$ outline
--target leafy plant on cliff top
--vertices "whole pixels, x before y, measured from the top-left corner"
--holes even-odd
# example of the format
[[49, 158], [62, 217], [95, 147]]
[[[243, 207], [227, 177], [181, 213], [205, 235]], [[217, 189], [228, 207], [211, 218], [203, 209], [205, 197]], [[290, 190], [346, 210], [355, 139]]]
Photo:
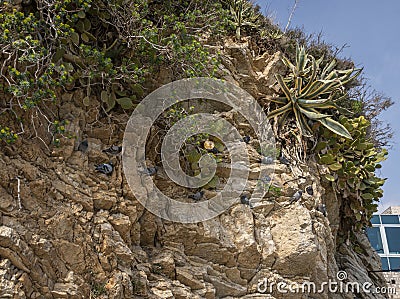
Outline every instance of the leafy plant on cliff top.
[[256, 28], [257, 26], [257, 20], [259, 19], [260, 15], [256, 13], [253, 6], [249, 1], [245, 0], [232, 0], [228, 1], [231, 13], [233, 20], [233, 24], [236, 30], [236, 40], [239, 41], [241, 40], [241, 31], [244, 26]]
[[220, 2], [186, 1], [169, 1], [161, 4], [157, 1], [127, 0], [104, 1], [98, 0], [78, 0], [54, 1], [38, 0], [15, 5], [10, 1], [0, 1], [0, 46], [3, 50], [0, 72], [0, 91], [6, 91], [6, 97], [0, 100], [0, 123], [5, 123], [10, 118], [15, 119], [17, 123], [9, 126], [11, 130], [18, 130], [21, 126], [21, 132], [16, 132], [21, 136], [29, 131], [22, 120], [39, 111], [42, 122], [51, 125], [57, 117], [54, 112], [59, 102], [60, 94], [73, 93], [77, 90], [84, 91], [83, 96], [73, 100], [82, 102], [83, 106], [91, 106], [97, 99], [101, 100], [99, 114], [108, 114], [116, 105], [124, 109], [131, 109], [143, 97], [144, 89], [141, 84], [152, 74], [159, 74], [161, 68], [165, 68], [176, 79], [183, 77], [210, 76], [218, 70], [217, 59], [209, 51], [201, 42], [205, 36], [218, 36], [228, 25], [229, 10], [223, 7]]
[[347, 129], [328, 114], [322, 113], [321, 110], [335, 110], [341, 113], [347, 113], [347, 111], [337, 105], [338, 101], [347, 96], [344, 86], [356, 78], [361, 72], [361, 70], [348, 69], [348, 70], [335, 70], [336, 60], [333, 60], [322, 69], [320, 67], [323, 57], [317, 60], [313, 56], [306, 53], [305, 48], [297, 45], [296, 50], [296, 61], [294, 64], [284, 57], [282, 61], [290, 70], [290, 74], [284, 78], [279, 73], [275, 76], [284, 96], [278, 97], [271, 98], [271, 100], [281, 106], [269, 113], [268, 118], [280, 117], [279, 122], [281, 127], [289, 115], [294, 114], [297, 126], [303, 136], [311, 137], [312, 131], [309, 125], [308, 120], [316, 121], [320, 123], [331, 131], [348, 139], [352, 139], [351, 135]]

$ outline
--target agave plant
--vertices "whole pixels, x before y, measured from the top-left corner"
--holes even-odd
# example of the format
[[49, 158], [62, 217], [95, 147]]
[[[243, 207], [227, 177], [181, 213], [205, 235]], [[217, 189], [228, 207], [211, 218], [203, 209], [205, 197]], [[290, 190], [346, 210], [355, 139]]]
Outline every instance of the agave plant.
[[317, 121], [333, 132], [341, 136], [352, 139], [351, 135], [343, 125], [331, 118], [332, 115], [321, 113], [321, 110], [334, 109], [343, 114], [351, 113], [336, 103], [347, 96], [344, 85], [352, 81], [361, 73], [362, 69], [335, 70], [336, 62], [334, 59], [321, 70], [320, 66], [323, 60], [323, 57], [317, 60], [311, 55], [306, 54], [305, 48], [297, 45], [296, 50], [296, 62], [294, 64], [284, 57], [282, 61], [290, 70], [290, 75], [284, 78], [279, 74], [275, 76], [284, 96], [280, 97], [275, 97], [270, 100], [283, 106], [271, 112], [268, 116], [270, 118], [280, 116], [279, 125], [281, 126], [290, 114], [294, 114], [298, 128], [303, 136], [310, 137], [312, 131], [307, 120]]
[[246, 0], [229, 0], [230, 10], [234, 20], [234, 24], [236, 28], [236, 38], [239, 42], [241, 38], [241, 29], [245, 26], [253, 27], [257, 27], [256, 23], [259, 16], [255, 11], [251, 3]]

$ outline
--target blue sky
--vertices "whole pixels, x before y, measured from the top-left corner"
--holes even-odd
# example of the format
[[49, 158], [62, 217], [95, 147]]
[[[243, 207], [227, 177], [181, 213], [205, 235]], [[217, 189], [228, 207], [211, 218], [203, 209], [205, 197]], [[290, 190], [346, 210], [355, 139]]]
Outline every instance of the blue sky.
[[[388, 178], [384, 188], [384, 196], [379, 205], [380, 212], [392, 205], [400, 205], [400, 157], [399, 153], [400, 145], [400, 40], [400, 26], [400, 0], [392, 0], [379, 1], [373, 0], [337, 0], [333, 1], [311, 0], [299, 0], [297, 7], [291, 21], [290, 28], [301, 27], [308, 33], [318, 33], [322, 31], [325, 41], [338, 47], [347, 46], [343, 51], [341, 56], [351, 58], [358, 66], [364, 66], [364, 76], [369, 79], [368, 83], [376, 90], [392, 98], [396, 104], [389, 111], [384, 113], [381, 118], [391, 124], [395, 132], [393, 149], [389, 153], [389, 159], [383, 163], [383, 167], [380, 172], [380, 176]], [[285, 28], [295, 0], [258, 0], [254, 1], [262, 7], [262, 12], [270, 16], [281, 28]]]

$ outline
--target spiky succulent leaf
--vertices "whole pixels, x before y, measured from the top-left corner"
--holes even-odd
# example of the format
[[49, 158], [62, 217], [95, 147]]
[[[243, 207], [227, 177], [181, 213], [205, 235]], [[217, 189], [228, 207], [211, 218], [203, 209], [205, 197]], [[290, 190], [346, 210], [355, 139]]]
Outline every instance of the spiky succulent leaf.
[[328, 93], [333, 92], [335, 88], [338, 84], [338, 82], [334, 80], [318, 80], [316, 81], [320, 84], [316, 85], [315, 84], [315, 89], [310, 90], [310, 92], [306, 94], [304, 94], [301, 96], [305, 98], [303, 99], [312, 99], [317, 98], [322, 95]]
[[331, 71], [332, 71], [336, 64], [336, 60], [334, 58], [323, 70], [321, 75], [321, 79], [324, 79], [325, 78], [327, 74], [331, 73]]
[[312, 108], [317, 105], [330, 103], [334, 103], [328, 99], [310, 100], [308, 100], [300, 98], [296, 100], [299, 102], [297, 103], [301, 104], [301, 106], [308, 108]]
[[282, 57], [281, 61], [282, 59], [282, 61], [285, 65], [286, 66], [293, 72], [294, 72], [296, 68], [295, 65], [293, 65], [290, 61], [290, 60], [285, 57]]
[[339, 135], [349, 139], [353, 139], [350, 133], [349, 132], [343, 125], [336, 121], [328, 117], [329, 118], [319, 119], [318, 121], [327, 128], [331, 131]]
[[270, 100], [277, 103], [282, 104], [284, 105], [288, 103], [288, 101], [286, 97], [273, 97], [271, 98], [270, 99]]
[[304, 46], [296, 46], [295, 64], [285, 57], [282, 58], [283, 63], [290, 69], [291, 74], [285, 77], [279, 74], [275, 75], [277, 82], [281, 89], [285, 97], [275, 97], [270, 100], [283, 106], [271, 112], [268, 116], [270, 118], [280, 116], [279, 127], [283, 124], [290, 113], [294, 114], [297, 125], [302, 135], [307, 136], [312, 131], [308, 123], [308, 119], [317, 121], [334, 133], [347, 138], [352, 139], [351, 135], [346, 127], [338, 122], [332, 119], [330, 115], [322, 113], [318, 110], [330, 109], [334, 109], [343, 115], [349, 114], [349, 111], [339, 106], [336, 102], [346, 97], [343, 86], [356, 78], [360, 74], [361, 70], [354, 71], [353, 69], [343, 70], [334, 70], [337, 63], [334, 59], [326, 64], [321, 73], [319, 68], [323, 61], [323, 56], [317, 60], [311, 55], [307, 54]]
[[303, 74], [307, 63], [308, 61], [307, 55], [305, 51], [305, 47], [299, 47], [297, 44], [296, 51], [296, 62], [298, 74], [299, 75]]
[[300, 114], [303, 125], [307, 131], [308, 132], [310, 132], [310, 136], [309, 136], [310, 138], [312, 134], [312, 130], [308, 123], [308, 122], [304, 114]]
[[307, 79], [308, 83], [305, 86], [301, 88], [300, 94], [302, 94], [306, 93], [306, 90], [309, 90], [310, 87], [313, 82], [315, 81], [317, 73], [318, 68], [317, 63], [314, 57], [310, 55], [312, 63], [311, 70], [312, 72], [310, 77], [308, 78]]
[[281, 115], [278, 121], [278, 127], [280, 130], [283, 126], [283, 125], [286, 121], [286, 120], [288, 117], [290, 113], [290, 112], [289, 108], [286, 112]]
[[324, 59], [324, 55], [323, 55], [317, 60], [316, 61], [316, 65], [319, 70], [319, 67]]
[[346, 80], [342, 80], [341, 83], [342, 86], [347, 84], [351, 82], [358, 77], [361, 73], [363, 69], [357, 69], [356, 71], [355, 69], [355, 74], [351, 76], [347, 79]]
[[306, 128], [309, 127], [305, 124], [301, 114], [300, 115], [300, 111], [297, 109], [292, 110], [294, 111], [296, 122], [301, 134], [302, 135], [307, 137], [311, 137], [310, 131]]
[[284, 81], [283, 76], [279, 74], [275, 75], [275, 76], [282, 90], [289, 101], [293, 102], [293, 99], [289, 88]]
[[295, 80], [295, 89], [298, 95], [299, 93], [300, 95], [301, 86], [302, 88], [302, 83], [303, 81], [301, 77], [297, 77]]
[[286, 112], [290, 112], [288, 111], [292, 110], [292, 103], [287, 103], [286, 105], [279, 108], [273, 111], [268, 114], [268, 118], [272, 118], [280, 115], [285, 113]]
[[329, 115], [327, 115], [315, 112], [311, 110], [303, 108], [300, 106], [298, 106], [299, 111], [303, 114], [309, 118], [313, 120], [317, 120], [322, 119], [329, 117]]
[[334, 106], [341, 114], [346, 115], [353, 115], [354, 113], [345, 108], [341, 107], [335, 103], [333, 103]]

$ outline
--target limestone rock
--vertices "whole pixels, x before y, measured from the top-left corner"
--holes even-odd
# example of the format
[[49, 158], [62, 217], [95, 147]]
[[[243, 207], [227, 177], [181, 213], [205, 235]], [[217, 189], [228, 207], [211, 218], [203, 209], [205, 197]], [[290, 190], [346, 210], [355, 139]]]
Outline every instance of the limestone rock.
[[54, 298], [81, 298], [81, 294], [80, 297], [78, 291], [78, 286], [72, 283], [56, 283], [52, 292], [51, 293], [53, 294]]
[[[245, 145], [250, 154], [249, 177], [244, 191], [251, 193], [258, 183], [257, 179], [263, 167], [271, 175], [273, 183], [280, 192], [269, 192], [250, 207], [237, 202], [218, 217], [196, 224], [173, 223], [159, 218], [150, 213], [137, 201], [124, 176], [120, 157], [111, 157], [116, 169], [111, 177], [94, 172], [94, 165], [111, 159], [100, 150], [112, 144], [120, 144], [123, 138], [123, 125], [130, 116], [120, 113], [112, 113], [106, 122], [94, 112], [101, 103], [92, 95], [89, 106], [81, 104], [87, 90], [76, 88], [60, 96], [61, 103], [60, 116], [71, 120], [70, 128], [75, 135], [88, 140], [90, 149], [85, 153], [76, 151], [76, 140], [68, 140], [59, 148], [50, 145], [48, 150], [38, 138], [0, 148], [0, 279], [0, 298], [109, 298], [114, 299], [137, 298], [256, 298], [286, 298], [347, 299], [352, 295], [326, 293], [305, 295], [297, 294], [263, 293], [257, 289], [258, 283], [265, 278], [274, 283], [285, 282], [289, 283], [312, 282], [317, 285], [335, 278], [339, 269], [345, 270], [352, 281], [366, 281], [378, 286], [384, 286], [385, 282], [381, 274], [368, 272], [379, 268], [381, 262], [364, 235], [355, 232], [351, 242], [343, 242], [340, 209], [343, 198], [317, 176], [320, 169], [310, 160], [308, 166], [292, 163], [289, 167], [278, 162], [268, 165], [260, 165], [256, 140]], [[254, 55], [254, 42], [249, 38], [238, 44], [228, 39], [220, 47], [222, 63], [219, 72], [222, 78], [247, 90], [267, 110], [271, 98], [278, 92], [275, 75], [287, 72], [281, 61], [282, 53]], [[254, 133], [239, 111], [231, 110], [221, 104], [206, 104], [195, 108], [202, 112], [213, 113], [233, 124], [239, 132], [255, 138]], [[165, 195], [180, 199], [187, 199], [187, 189], [176, 186], [161, 175], [150, 178]], [[158, 76], [145, 82], [148, 93], [164, 83], [170, 83], [174, 77], [173, 70], [162, 68]], [[160, 136], [151, 131], [149, 159], [155, 158], [161, 142]], [[290, 197], [298, 190], [304, 190], [309, 185], [313, 186], [314, 196], [305, 194], [297, 203], [289, 204]], [[221, 163], [217, 170], [222, 182], [230, 175], [231, 165]], [[315, 209], [319, 203], [326, 203], [328, 216], [324, 216]], [[20, 180], [21, 210], [17, 198], [17, 175]], [[212, 198], [220, 189], [206, 191], [206, 199]], [[361, 299], [385, 297], [361, 294]], [[241, 110], [250, 105], [245, 101]]]

